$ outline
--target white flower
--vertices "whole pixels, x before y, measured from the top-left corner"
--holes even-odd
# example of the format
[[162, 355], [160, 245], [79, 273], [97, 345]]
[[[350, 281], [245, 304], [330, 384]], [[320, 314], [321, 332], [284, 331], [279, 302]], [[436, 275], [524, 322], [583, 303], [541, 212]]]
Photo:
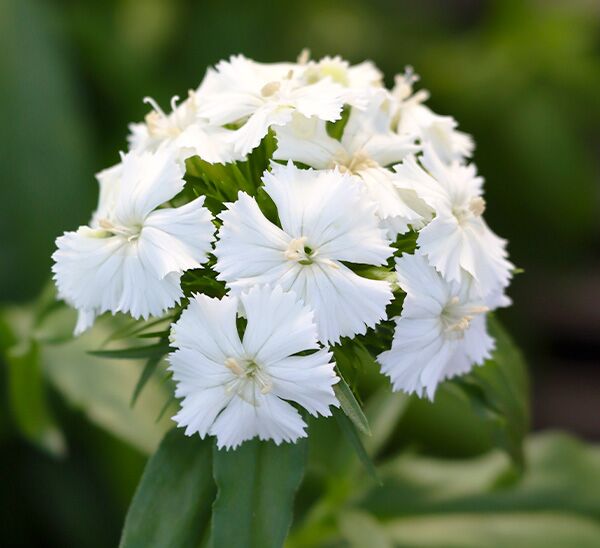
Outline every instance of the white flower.
[[53, 272], [60, 296], [79, 310], [78, 333], [90, 326], [95, 316], [106, 311], [130, 313], [135, 318], [159, 315], [177, 302], [183, 296], [179, 283], [181, 275], [185, 270], [199, 267], [206, 259], [213, 237], [213, 227], [210, 214], [203, 206], [204, 196], [178, 208], [156, 208], [171, 199], [184, 188], [183, 173], [167, 151], [153, 153], [130, 153], [124, 156], [121, 164], [99, 175], [101, 183], [101, 200], [90, 226], [82, 226], [75, 232], [68, 232], [57, 239], [57, 249], [53, 256], [54, 261]]
[[420, 160], [424, 168], [419, 165], [415, 157], [409, 157], [395, 168], [402, 183], [411, 186], [417, 194], [435, 213], [435, 218], [420, 231], [417, 242], [421, 251], [443, 276], [450, 281], [459, 281], [465, 272], [471, 275], [477, 281], [483, 297], [500, 291], [508, 285], [513, 265], [507, 260], [506, 241], [498, 237], [489, 229], [482, 216], [485, 209], [485, 202], [482, 196], [483, 179], [477, 176], [474, 165], [465, 166], [456, 161], [450, 164], [444, 164], [430, 148], [426, 148]]
[[411, 191], [400, 188], [394, 183], [394, 174], [385, 167], [400, 162], [407, 154], [416, 152], [418, 148], [410, 137], [398, 135], [391, 130], [391, 117], [382, 104], [386, 96], [381, 94], [370, 101], [368, 108], [364, 110], [353, 108], [343, 132], [341, 140], [333, 139], [327, 132], [325, 122], [316, 118], [307, 118], [295, 113], [292, 123], [284, 127], [276, 129], [277, 145], [273, 158], [284, 160], [291, 159], [319, 169], [330, 169], [336, 167], [357, 177], [364, 183], [370, 199], [377, 204], [377, 213], [393, 237], [408, 230], [409, 224], [417, 224], [423, 218], [407, 204], [407, 200]]
[[295, 111], [309, 117], [314, 116], [324, 120], [334, 121], [340, 118], [346, 92], [343, 87], [327, 78], [308, 85], [299, 78], [297, 66], [284, 64], [264, 65], [252, 61], [241, 56], [234, 56], [228, 61], [221, 61], [216, 67], [216, 73], [211, 73], [211, 81], [199, 99], [199, 115], [206, 118], [214, 125], [241, 124], [231, 137], [235, 154], [245, 155], [259, 145], [271, 126], [282, 126], [289, 122]]
[[[179, 426], [186, 427], [185, 434], [216, 435], [218, 447], [235, 448], [244, 441], [257, 436], [262, 440], [273, 439], [277, 445], [283, 441], [292, 442], [305, 435], [306, 425], [298, 412], [288, 401], [297, 403], [313, 415], [331, 416], [330, 405], [338, 406], [332, 387], [337, 381], [330, 353], [325, 348], [304, 356], [295, 355], [300, 352], [319, 348], [312, 312], [298, 301], [294, 293], [284, 293], [280, 287], [256, 286], [236, 298], [227, 296], [220, 300], [197, 294], [172, 328], [170, 341], [177, 350], [168, 357], [176, 385], [176, 396], [182, 399], [180, 412], [173, 418]], [[241, 341], [236, 325], [236, 313], [240, 304], [248, 321]]]
[[271, 173], [264, 173], [265, 190], [277, 207], [281, 228], [266, 219], [254, 199], [243, 193], [220, 216], [223, 221], [215, 251], [217, 262], [214, 268], [220, 273], [218, 279], [224, 280], [234, 293], [258, 283], [280, 284], [285, 290], [293, 290], [314, 310], [320, 341], [338, 343], [341, 337], [362, 333], [385, 317], [385, 309], [393, 297], [388, 282], [363, 278], [352, 271], [344, 262], [378, 265], [384, 264], [393, 251], [378, 224], [374, 206], [351, 176], [332, 170], [323, 171], [299, 170], [291, 162], [286, 166], [273, 164]]
[[383, 75], [372, 62], [366, 61], [354, 66], [339, 56], [332, 57], [326, 56], [318, 61], [309, 60], [309, 51], [304, 49], [299, 58], [302, 80], [309, 85], [327, 78], [349, 90], [345, 95], [345, 100], [348, 104], [362, 108], [367, 100], [378, 90], [383, 89]]
[[428, 143], [445, 163], [470, 157], [474, 149], [474, 143], [470, 135], [456, 129], [458, 124], [453, 117], [438, 115], [422, 103], [428, 99], [429, 95], [427, 91], [423, 90], [413, 94], [412, 84], [419, 79], [409, 66], [404, 75], [397, 75], [395, 88], [391, 91], [397, 102], [397, 133], [418, 136], [422, 143]]
[[400, 286], [406, 293], [401, 316], [396, 319], [396, 328], [391, 349], [377, 356], [383, 372], [391, 378], [393, 389], [427, 396], [432, 400], [439, 382], [450, 377], [467, 373], [474, 364], [482, 364], [494, 347], [494, 341], [486, 332], [485, 314], [489, 309], [478, 295], [473, 285], [466, 279], [462, 284], [445, 281], [434, 268], [429, 265], [423, 255], [403, 255], [397, 262], [397, 272]]
[[144, 123], [130, 124], [130, 134], [128, 138], [130, 150], [155, 152], [160, 147], [167, 147], [171, 149], [177, 159], [184, 166], [185, 159], [196, 155], [209, 163], [227, 163], [238, 160], [242, 160], [243, 156], [236, 156], [228, 139], [230, 131], [221, 127], [208, 125], [207, 120], [198, 117], [197, 93], [190, 90], [187, 99], [178, 105], [179, 96], [174, 96], [171, 101], [171, 112], [166, 114], [152, 98], [147, 97], [143, 100], [152, 106], [152, 110], [146, 117]]

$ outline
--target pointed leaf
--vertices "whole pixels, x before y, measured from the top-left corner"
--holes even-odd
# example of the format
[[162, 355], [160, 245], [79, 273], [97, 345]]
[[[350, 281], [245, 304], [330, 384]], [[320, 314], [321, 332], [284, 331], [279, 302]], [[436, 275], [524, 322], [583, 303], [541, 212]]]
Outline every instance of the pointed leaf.
[[381, 483], [381, 481], [375, 467], [364, 446], [353, 424], [350, 420], [347, 415], [334, 408], [333, 410], [333, 414], [345, 437], [353, 449], [369, 474], [377, 483]]
[[162, 358], [161, 356], [157, 355], [149, 358], [145, 365], [139, 378], [133, 393], [131, 401], [131, 406], [134, 406], [142, 390], [155, 371]]
[[219, 491], [213, 507], [212, 530], [212, 544], [214, 548], [225, 547], [248, 548], [278, 548], [282, 546], [291, 523], [294, 497], [303, 476], [306, 458], [307, 442], [303, 439], [294, 444], [286, 443], [277, 446], [272, 442], [264, 442], [255, 439], [244, 443], [236, 450], [219, 450], [215, 448], [213, 453], [214, 475]]
[[100, 350], [88, 351], [88, 354], [98, 357], [120, 359], [135, 359], [152, 358], [158, 356], [160, 357], [168, 353], [170, 349], [167, 342], [162, 342], [151, 345], [135, 347], [123, 349], [107, 350]]
[[211, 504], [214, 497], [215, 487], [211, 472], [211, 443], [208, 439], [202, 440], [197, 436], [187, 438], [181, 430], [175, 429], [167, 433], [156, 452], [147, 464], [127, 514], [119, 548], [149, 548], [156, 547], [183, 548], [193, 548], [198, 546], [208, 530]]

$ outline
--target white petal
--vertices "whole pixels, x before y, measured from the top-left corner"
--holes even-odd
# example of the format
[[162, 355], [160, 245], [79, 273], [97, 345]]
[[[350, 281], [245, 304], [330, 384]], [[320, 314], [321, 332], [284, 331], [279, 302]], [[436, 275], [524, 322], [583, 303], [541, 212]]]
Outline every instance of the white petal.
[[360, 177], [366, 186], [369, 197], [377, 206], [377, 213], [380, 218], [385, 221], [394, 223], [394, 226], [399, 227], [395, 234], [407, 232], [409, 225], [419, 225], [423, 220], [422, 214], [412, 209], [405, 199], [406, 194], [395, 185], [393, 173], [383, 168], [368, 168], [360, 172]]
[[209, 433], [217, 416], [227, 406], [231, 399], [231, 395], [227, 394], [222, 386], [216, 386], [216, 387], [199, 390], [185, 397], [181, 402], [181, 406], [179, 412], [171, 418], [181, 427], [185, 427], [185, 434], [189, 436], [198, 433], [202, 439]]
[[269, 366], [268, 371], [273, 381], [272, 391], [280, 398], [298, 403], [313, 415], [331, 416], [330, 406], [339, 406], [332, 387], [340, 379], [335, 375], [334, 364], [330, 362], [332, 354], [324, 348], [314, 353], [306, 356], [292, 356], [281, 360]]
[[177, 348], [189, 348], [209, 360], [217, 364], [222, 364], [224, 370], [226, 359], [243, 355], [243, 348], [238, 333], [236, 323], [236, 315], [238, 307], [237, 298], [225, 297], [221, 299], [211, 298], [204, 295], [194, 295], [190, 300], [188, 308], [182, 312], [180, 319], [172, 325], [171, 335], [172, 345]]
[[218, 215], [224, 223], [218, 233], [219, 240], [216, 245], [214, 253], [217, 258], [215, 269], [220, 273], [219, 278], [231, 282], [241, 278], [247, 278], [264, 274], [270, 270], [282, 267], [289, 268], [291, 264], [286, 264], [284, 253], [291, 238], [264, 217], [255, 200], [244, 193], [240, 193], [235, 203], [227, 204], [227, 210]]
[[142, 223], [146, 216], [154, 209], [172, 198], [183, 189], [184, 183], [182, 170], [175, 160], [171, 151], [167, 149], [162, 149], [154, 153], [147, 153], [130, 152], [123, 157], [121, 175], [122, 180], [115, 209], [111, 218], [116, 224], [130, 227]]
[[178, 208], [165, 208], [154, 211], [147, 218], [139, 238], [138, 245], [140, 256], [146, 268], [153, 269], [159, 279], [171, 272], [182, 272], [189, 269], [197, 268], [206, 261], [213, 237], [214, 229], [209, 211], [203, 207], [204, 197], [202, 196]]
[[250, 152], [259, 145], [262, 139], [267, 135], [268, 131], [271, 126], [282, 126], [288, 123], [291, 119], [293, 111], [292, 107], [279, 107], [277, 104], [267, 103], [254, 111], [250, 116], [243, 126], [238, 129], [231, 134], [229, 139], [233, 146], [234, 153], [238, 155], [244, 156]]
[[300, 87], [293, 92], [292, 97], [294, 106], [299, 113], [307, 117], [314, 116], [322, 120], [331, 121], [335, 121], [341, 118], [342, 109], [344, 104], [345, 91], [343, 87], [338, 84], [333, 83], [328, 79], [324, 79], [314, 84]]
[[306, 425], [297, 410], [273, 394], [262, 394], [258, 391], [255, 395], [255, 404], [248, 402], [241, 398], [233, 398], [217, 418], [209, 432], [217, 437], [217, 447], [222, 448], [235, 448], [245, 441], [258, 436], [262, 440], [272, 439], [277, 445], [283, 442], [293, 442], [302, 437], [306, 437], [305, 429]]
[[243, 345], [246, 352], [258, 363], [267, 366], [273, 362], [277, 362], [301, 351], [318, 348], [317, 331], [313, 318], [313, 313], [291, 292], [284, 293], [281, 287], [255, 286], [247, 292], [242, 293], [240, 297], [248, 323], [243, 339]]
[[301, 270], [298, 276], [288, 288], [297, 293], [314, 311], [321, 342], [334, 344], [339, 343], [340, 337], [366, 333], [367, 327], [373, 327], [382, 319], [386, 317], [385, 309], [392, 299], [391, 287], [387, 282], [362, 278], [340, 263], [335, 266], [324, 266], [317, 263]]
[[340, 142], [328, 135], [326, 129], [326, 122], [315, 117], [307, 118], [299, 114], [295, 113], [290, 124], [276, 129], [277, 147], [272, 158], [286, 161], [290, 160], [303, 163], [309, 166], [321, 169], [331, 168], [335, 158], [344, 154], [344, 150]]

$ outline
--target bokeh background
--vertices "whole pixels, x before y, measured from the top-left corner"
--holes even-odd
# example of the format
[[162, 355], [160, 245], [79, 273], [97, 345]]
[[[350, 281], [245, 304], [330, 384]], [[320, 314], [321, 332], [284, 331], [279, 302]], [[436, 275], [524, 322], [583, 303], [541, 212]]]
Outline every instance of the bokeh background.
[[[355, 63], [370, 58], [385, 72], [388, 82], [409, 63], [421, 76], [420, 84], [433, 92], [429, 105], [441, 114], [452, 114], [477, 141], [475, 160], [486, 180], [489, 224], [510, 241], [511, 260], [526, 271], [515, 279], [510, 291], [516, 305], [500, 315], [526, 354], [532, 373], [533, 429], [562, 428], [591, 441], [600, 441], [600, 7], [598, 0], [422, 0], [416, 1], [366, 0], [278, 2], [159, 0], [0, 0], [0, 303], [21, 303], [33, 299], [48, 281], [54, 240], [61, 232], [86, 222], [98, 196], [93, 173], [118, 161], [118, 151], [125, 148], [126, 123], [142, 119], [147, 109], [141, 98], [148, 94], [167, 106], [170, 96], [196, 86], [208, 65], [237, 52], [262, 61], [293, 59], [307, 46], [315, 57], [338, 53]], [[144, 453], [92, 424], [84, 413], [51, 394], [53, 408], [65, 430], [70, 452], [64, 459], [50, 458], [20, 439], [6, 407], [4, 369], [0, 378], [0, 468], [5, 478], [0, 503], [6, 536], [34, 546], [115, 546], [127, 505], [145, 462]], [[466, 443], [458, 453], [478, 449]]]

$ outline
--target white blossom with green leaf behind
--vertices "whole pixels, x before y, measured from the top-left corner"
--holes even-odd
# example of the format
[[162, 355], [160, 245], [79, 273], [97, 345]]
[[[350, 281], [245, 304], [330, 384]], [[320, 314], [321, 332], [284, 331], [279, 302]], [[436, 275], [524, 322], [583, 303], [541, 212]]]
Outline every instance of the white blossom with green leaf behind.
[[173, 328], [144, 334], [157, 344], [133, 352], [150, 358], [135, 396], [167, 353], [181, 408], [173, 419], [189, 433], [216, 437], [219, 447], [233, 448], [252, 438], [291, 443], [307, 435], [305, 414], [326, 415], [338, 404], [353, 428], [369, 432], [359, 401], [362, 386], [351, 382], [365, 362], [378, 363], [394, 389], [432, 398], [441, 381], [466, 374], [490, 356], [494, 343], [486, 328], [487, 313], [510, 302], [505, 293], [513, 272], [504, 241], [486, 225], [483, 180], [472, 163], [473, 139], [459, 130], [453, 118], [436, 114], [424, 104], [429, 94], [412, 89], [418, 78], [410, 69], [396, 78], [395, 88], [387, 91], [380, 72], [371, 61], [353, 65], [337, 56], [314, 60], [304, 51], [295, 63], [258, 63], [239, 54], [217, 64], [181, 102], [175, 95], [167, 111], [147, 97], [151, 109], [143, 122], [130, 125], [129, 149], [118, 164], [97, 174], [101, 196], [89, 225], [58, 237], [53, 270], [59, 296], [79, 311], [78, 333], [90, 327], [97, 315], [123, 313], [136, 320], [154, 317]]
[[[409, 68], [389, 91], [379, 70], [370, 62], [353, 65], [337, 56], [312, 61], [304, 51], [296, 63], [258, 63], [240, 55], [219, 62], [181, 102], [176, 95], [164, 112], [155, 100], [145, 99], [152, 108], [143, 122], [131, 125], [127, 151], [117, 164], [97, 174], [101, 194], [90, 224], [57, 238], [53, 270], [59, 297], [79, 311], [76, 334], [90, 328], [97, 316], [106, 313], [127, 315], [126, 334], [147, 342], [130, 348], [100, 348], [96, 356], [147, 359], [134, 392], [134, 402], [150, 377], [161, 371], [179, 406], [172, 420], [196, 441], [168, 435], [162, 450], [179, 452], [182, 443], [195, 443], [217, 485], [211, 535], [225, 546], [281, 546], [289, 524], [294, 492], [300, 482], [307, 444], [330, 414], [371, 475], [377, 475], [368, 454], [379, 441], [362, 445], [371, 430], [363, 405], [378, 381], [388, 393], [398, 391], [433, 399], [446, 382], [498, 418], [494, 428], [510, 424], [509, 411], [519, 418], [518, 427], [502, 438], [504, 446], [519, 465], [525, 412], [512, 410], [513, 386], [503, 380], [511, 361], [496, 357], [497, 347], [506, 348], [491, 312], [511, 302], [505, 293], [514, 272], [504, 241], [486, 224], [483, 180], [470, 160], [474, 150], [472, 138], [459, 130], [453, 117], [437, 115], [425, 105], [428, 93], [413, 90], [417, 77]], [[231, 501], [244, 525], [232, 528]], [[114, 340], [121, 340], [122, 318], [115, 321]], [[139, 545], [161, 545], [146, 537]], [[130, 525], [127, 538], [137, 537]]]
[[[182, 398], [181, 410], [173, 419], [186, 429], [186, 434], [215, 435], [219, 447], [234, 448], [244, 441], [257, 436], [261, 439], [273, 439], [277, 444], [306, 436], [306, 424], [296, 409], [284, 400], [296, 402], [313, 415], [331, 416], [329, 405], [338, 405], [332, 387], [337, 381], [330, 353], [319, 345], [312, 311], [300, 302], [294, 292], [284, 292], [280, 286], [255, 286], [235, 297], [212, 298], [194, 294], [189, 305], [171, 329], [171, 343], [177, 349], [170, 357], [170, 368], [177, 386], [176, 395]], [[236, 321], [239, 308], [247, 321], [241, 339]], [[300, 356], [294, 354], [309, 350], [315, 352]]]

